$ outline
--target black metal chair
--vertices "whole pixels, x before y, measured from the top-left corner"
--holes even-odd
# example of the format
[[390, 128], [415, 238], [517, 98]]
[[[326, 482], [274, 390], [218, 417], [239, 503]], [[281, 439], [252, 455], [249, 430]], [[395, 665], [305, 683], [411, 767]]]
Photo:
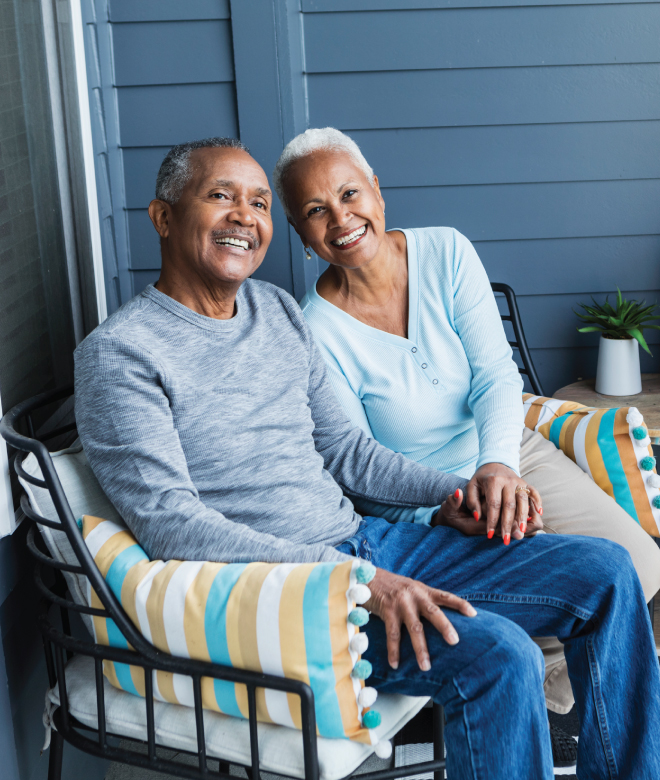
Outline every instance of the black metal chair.
[[[519, 367], [519, 372], [527, 376], [534, 394], [541, 396], [545, 395], [534, 366], [524, 332], [515, 294], [513, 290], [509, 285], [501, 283], [491, 283], [491, 287], [494, 293], [504, 295], [508, 309], [508, 314], [501, 314], [501, 319], [505, 322], [511, 322], [515, 340], [508, 342], [511, 347], [519, 352], [523, 367]], [[656, 599], [652, 598], [648, 605], [652, 626], [654, 627], [655, 620], [654, 607]]]
[[[88, 753], [115, 761], [195, 780], [212, 777], [230, 780], [230, 765], [243, 766], [251, 780], [260, 780], [260, 761], [256, 711], [256, 690], [260, 688], [286, 692], [300, 698], [302, 717], [302, 737], [305, 780], [319, 780], [314, 697], [312, 689], [302, 682], [169, 655], [157, 649], [139, 633], [103, 578], [82, 538], [45, 441], [60, 440], [65, 433], [75, 438], [75, 422], [51, 431], [40, 440], [36, 437], [33, 414], [72, 395], [72, 388], [67, 388], [37, 396], [16, 406], [5, 415], [0, 423], [0, 434], [17, 452], [12, 462], [17, 475], [26, 482], [49, 491], [60, 522], [48, 519], [35, 512], [23, 490], [20, 501], [22, 510], [32, 524], [27, 535], [27, 544], [36, 561], [35, 582], [44, 599], [37, 621], [43, 638], [50, 687], [58, 686], [60, 704], [51, 717], [56, 728], [51, 737], [48, 780], [60, 780], [64, 741]], [[248, 693], [251, 764], [247, 766], [219, 759], [217, 770], [210, 767], [207, 755], [201, 691], [202, 677], [244, 684]], [[158, 754], [154, 716], [153, 669], [191, 677], [193, 685], [197, 751], [187, 753], [197, 759], [197, 765], [183, 764]], [[147, 742], [107, 732], [103, 664], [105, 659], [142, 668], [144, 673]], [[66, 664], [75, 654], [93, 658], [96, 690], [96, 729], [77, 721], [69, 712], [65, 676]], [[361, 780], [393, 780], [400, 777], [433, 772], [436, 780], [444, 777], [443, 709], [434, 704], [433, 713], [434, 760], [360, 775]], [[112, 618], [133, 650], [95, 644], [90, 637], [82, 640], [71, 631], [70, 612]], [[65, 533], [80, 565], [69, 565], [51, 557], [37, 529], [40, 525]], [[104, 607], [96, 609], [73, 602], [63, 573], [86, 576]], [[29, 452], [35, 456], [44, 479], [37, 479], [22, 467]], [[60, 615], [59, 627], [53, 615], [58, 608]], [[19, 426], [29, 434], [19, 433]]]
[[540, 396], [544, 395], [539, 378], [534, 366], [524, 332], [514, 291], [509, 285], [501, 283], [491, 283], [491, 287], [494, 293], [504, 295], [508, 309], [508, 314], [501, 314], [502, 321], [511, 322], [515, 340], [509, 342], [511, 348], [519, 352], [523, 367], [519, 367], [519, 372], [527, 376], [534, 393]]

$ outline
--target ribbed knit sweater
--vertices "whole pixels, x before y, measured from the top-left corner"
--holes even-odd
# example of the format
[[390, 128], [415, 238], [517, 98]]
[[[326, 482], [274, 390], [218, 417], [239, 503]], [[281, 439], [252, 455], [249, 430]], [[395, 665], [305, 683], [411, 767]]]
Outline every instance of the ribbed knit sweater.
[[[368, 326], [318, 295], [315, 284], [301, 301], [303, 312], [326, 361], [331, 384], [352, 422], [385, 446], [421, 464], [469, 478], [480, 465], [490, 462], [500, 462], [519, 472], [519, 451], [523, 429], [522, 382], [509, 346], [486, 272], [469, 240], [452, 228], [403, 229], [407, 244], [409, 299], [408, 332], [406, 339]], [[389, 513], [370, 504], [357, 502], [359, 511], [382, 515], [392, 520], [411, 519], [411, 512]], [[428, 521], [431, 512], [417, 512], [417, 521]]]
[[312, 562], [347, 558], [333, 547], [353, 535], [361, 519], [344, 493], [395, 506], [433, 506], [466, 480], [436, 472], [388, 450], [350, 423], [328, 381], [325, 366], [298, 305], [287, 293], [267, 283], [247, 279], [238, 292], [235, 317], [225, 321], [202, 316], [150, 286], [99, 326], [76, 350], [76, 418], [85, 453], [104, 491], [151, 558], [220, 561]]

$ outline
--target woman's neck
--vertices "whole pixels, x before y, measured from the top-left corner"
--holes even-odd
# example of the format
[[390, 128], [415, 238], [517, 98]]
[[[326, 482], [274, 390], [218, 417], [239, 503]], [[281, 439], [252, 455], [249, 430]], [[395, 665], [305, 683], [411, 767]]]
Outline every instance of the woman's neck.
[[320, 296], [357, 319], [373, 327], [405, 337], [407, 333], [408, 301], [408, 273], [406, 243], [405, 236], [397, 230], [385, 235], [378, 252], [368, 264], [356, 269], [347, 269], [331, 265], [318, 280], [316, 290]]

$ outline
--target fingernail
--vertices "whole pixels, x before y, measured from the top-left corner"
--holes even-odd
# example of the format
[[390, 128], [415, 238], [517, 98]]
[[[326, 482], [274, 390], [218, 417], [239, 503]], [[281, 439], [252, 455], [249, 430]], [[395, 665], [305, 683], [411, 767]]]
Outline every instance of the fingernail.
[[456, 490], [454, 494], [454, 498], [457, 500], [459, 499], [460, 495], [460, 489], [456, 489]]
[[523, 522], [520, 523], [520, 528], [521, 532], [525, 533], [526, 524]]
[[538, 512], [541, 517], [543, 514], [543, 508], [541, 508], [543, 507], [539, 508]]
[[527, 519], [527, 522], [532, 521], [530, 520], [532, 519], [530, 515]]
[[488, 531], [487, 536], [488, 539], [492, 539], [494, 535], [494, 529], [492, 529]]
[[426, 659], [422, 662], [421, 667], [422, 671], [429, 671], [431, 668], [430, 660]]
[[505, 546], [510, 544], [510, 534], [505, 534], [503, 538], [504, 544]]
[[471, 606], [470, 606], [467, 613], [469, 615], [467, 616], [473, 617], [477, 615], [477, 611]]
[[479, 516], [477, 510], [473, 511], [473, 514], [475, 521], [479, 522]]
[[398, 669], [399, 664], [398, 661], [394, 661], [389, 665], [394, 669]]
[[[458, 635], [454, 632], [450, 632], [447, 637], [447, 641], [451, 644], [453, 645], [457, 644], [459, 640]], [[429, 667], [430, 669], [430, 664]]]

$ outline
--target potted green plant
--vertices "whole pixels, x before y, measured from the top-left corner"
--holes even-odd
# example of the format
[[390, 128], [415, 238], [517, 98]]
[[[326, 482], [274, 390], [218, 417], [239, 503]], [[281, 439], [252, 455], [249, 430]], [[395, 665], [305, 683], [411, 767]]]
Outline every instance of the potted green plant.
[[646, 329], [660, 329], [660, 325], [648, 324], [653, 320], [659, 320], [660, 316], [655, 315], [656, 304], [646, 306], [645, 301], [625, 300], [617, 286], [617, 304], [615, 309], [609, 302], [608, 296], [603, 304], [597, 303], [592, 296], [593, 306], [579, 304], [586, 313], [575, 312], [586, 326], [576, 329], [580, 332], [601, 332], [599, 350], [596, 383], [595, 388], [598, 393], [614, 396], [625, 396], [640, 393], [642, 389], [639, 355], [639, 346], [652, 355], [642, 333]]

